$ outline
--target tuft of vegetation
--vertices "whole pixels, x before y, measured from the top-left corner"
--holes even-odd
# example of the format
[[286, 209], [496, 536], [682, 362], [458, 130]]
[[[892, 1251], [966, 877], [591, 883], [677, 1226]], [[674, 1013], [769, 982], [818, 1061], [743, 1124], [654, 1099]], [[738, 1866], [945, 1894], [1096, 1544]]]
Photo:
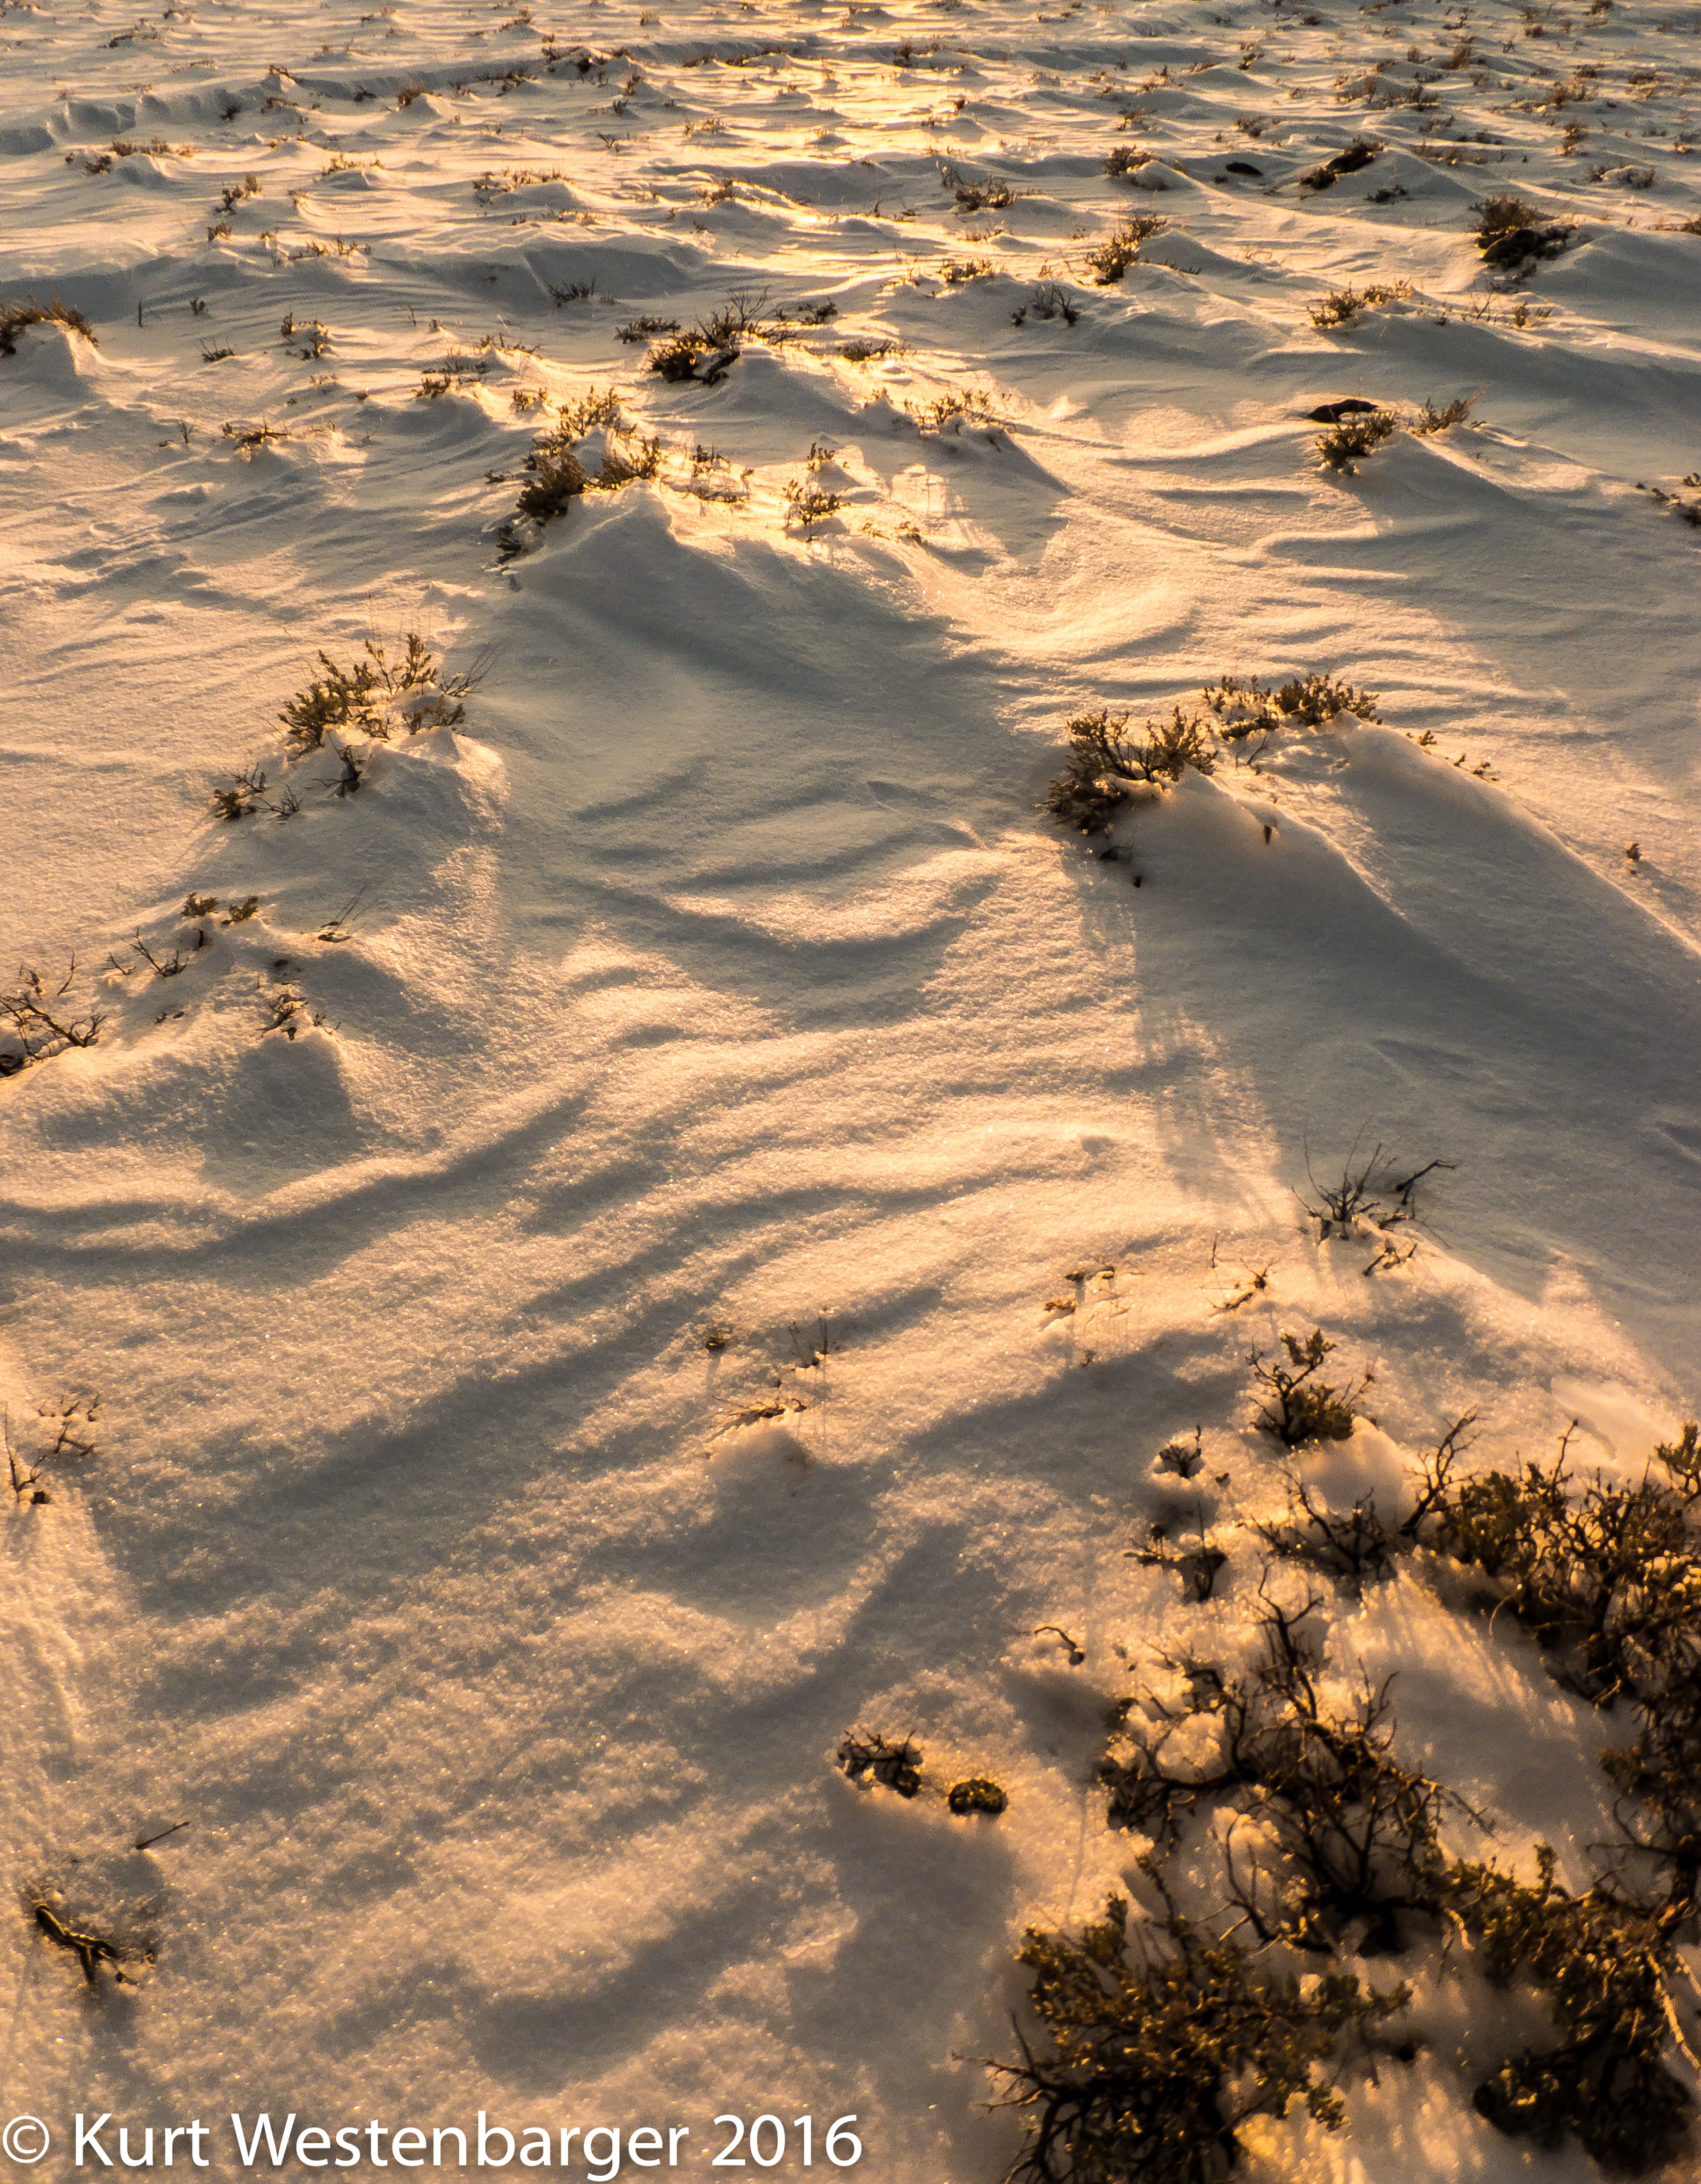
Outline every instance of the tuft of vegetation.
[[1270, 690], [1256, 677], [1225, 677], [1202, 689], [1202, 696], [1217, 718], [1217, 733], [1231, 744], [1284, 728], [1337, 728], [1346, 715], [1371, 722], [1379, 721], [1376, 694], [1357, 688], [1326, 672], [1308, 671]]
[[1050, 2053], [1037, 2055], [1024, 2040], [1021, 2061], [992, 2066], [1011, 2089], [1004, 2103], [1023, 2116], [1029, 2138], [1010, 2176], [1026, 2184], [1217, 2184], [1241, 2156], [1241, 2127], [1254, 2116], [1284, 2117], [1297, 2101], [1325, 2129], [1338, 2129], [1345, 2116], [1335, 2080], [1349, 2056], [1390, 2045], [1380, 2029], [1410, 2001], [1406, 1987], [1378, 1993], [1343, 1972], [1304, 1980], [1181, 1915], [1150, 1859], [1141, 1868], [1164, 1899], [1165, 1915], [1155, 1935], [1130, 1946], [1127, 1899], [1112, 1895], [1101, 1920], [1086, 1925], [1079, 1936], [1030, 1928], [1018, 1959], [1035, 1974], [1030, 2005], [1049, 2034]]
[[1286, 1331], [1279, 1337], [1287, 1362], [1255, 1349], [1248, 1355], [1256, 1381], [1264, 1392], [1257, 1424], [1290, 1449], [1320, 1440], [1343, 1440], [1351, 1437], [1357, 1417], [1364, 1414], [1359, 1400], [1374, 1381], [1374, 1374], [1367, 1372], [1359, 1380], [1338, 1385], [1323, 1381], [1317, 1376], [1336, 1346], [1317, 1328], [1305, 1341]]
[[997, 421], [986, 397], [978, 393], [951, 392], [919, 404], [906, 401], [905, 410], [914, 418], [923, 434], [934, 435], [949, 426], [990, 425]]
[[856, 339], [841, 345], [838, 353], [845, 360], [856, 364], [880, 360], [905, 352], [906, 344], [894, 337], [870, 337]]
[[11, 992], [0, 995], [0, 1079], [16, 1075], [34, 1063], [49, 1059], [70, 1049], [87, 1049], [98, 1043], [107, 1013], [92, 1006], [81, 1013], [73, 998], [79, 973], [75, 955], [58, 987], [50, 988], [36, 969], [21, 967]]
[[1003, 210], [1014, 203], [1018, 193], [1000, 177], [980, 184], [966, 181], [956, 170], [948, 168], [943, 177], [946, 187], [951, 189], [958, 213], [968, 216], [987, 209]]
[[1012, 313], [1012, 323], [1017, 326], [1023, 325], [1030, 315], [1045, 321], [1060, 319], [1071, 328], [1078, 323], [1081, 315], [1080, 310], [1061, 285], [1056, 282], [1043, 282], [1037, 287], [1031, 299]]
[[1429, 397], [1425, 399], [1414, 418], [1408, 421], [1406, 429], [1416, 435], [1425, 436], [1440, 433], [1470, 421], [1471, 414], [1480, 397], [1480, 392], [1458, 398], [1439, 407]]
[[[404, 655], [393, 660], [383, 646], [367, 639], [362, 657], [344, 666], [321, 649], [317, 656], [326, 672], [290, 699], [279, 717], [287, 732], [293, 757], [322, 749], [333, 731], [388, 740], [400, 722], [410, 733], [428, 727], [458, 725], [466, 716], [462, 699], [477, 686], [477, 672], [445, 677], [424, 638], [415, 631], [405, 633]], [[249, 793], [246, 810], [225, 811], [229, 819], [247, 816], [265, 788], [264, 775], [246, 783]]]
[[1569, 223], [1547, 221], [1536, 207], [1514, 194], [1492, 195], [1475, 207], [1472, 226], [1484, 263], [1502, 270], [1514, 270], [1530, 261], [1554, 257], [1564, 249], [1573, 230]]
[[1065, 824], [1087, 833], [1107, 830], [1145, 786], [1179, 781], [1188, 768], [1209, 775], [1214, 769], [1215, 755], [1208, 727], [1176, 708], [1168, 723], [1147, 722], [1143, 737], [1137, 741], [1123, 733], [1129, 716], [1102, 709], [1066, 722], [1071, 746], [1065, 770], [1050, 783], [1040, 808]]
[[1167, 228], [1168, 222], [1160, 215], [1137, 213], [1120, 223], [1107, 239], [1087, 253], [1086, 261], [1096, 286], [1111, 286], [1120, 281], [1129, 268], [1137, 262], [1143, 242]]
[[964, 1780], [951, 1786], [947, 1793], [947, 1802], [950, 1812], [957, 1816], [981, 1814], [995, 1817], [1006, 1811], [1008, 1802], [1007, 1795], [1000, 1785], [989, 1778], [977, 1777]]
[[1312, 325], [1319, 331], [1330, 331], [1352, 325], [1364, 310], [1392, 302], [1406, 300], [1413, 294], [1411, 282], [1403, 281], [1391, 284], [1372, 284], [1359, 291], [1349, 286], [1312, 303], [1308, 308]]
[[1383, 148], [1377, 141], [1359, 136], [1341, 151], [1326, 161], [1299, 176], [1300, 188], [1318, 192], [1332, 187], [1342, 176], [1362, 170], [1375, 160]]
[[1687, 2140], [1692, 2096], [1661, 2059], [1669, 2030], [1678, 2024], [1668, 1986], [1677, 1969], [1676, 1946], [1695, 1912], [1689, 1894], [1656, 1910], [1627, 1900], [1602, 1882], [1576, 1896], [1556, 1882], [1553, 1850], [1537, 1847], [1537, 1884], [1531, 1888], [1491, 1864], [1458, 1864], [1448, 1872], [1445, 1907], [1475, 1938], [1478, 1959], [1492, 1986], [1532, 1983], [1548, 2003], [1559, 2041], [1553, 2048], [1526, 2050], [1506, 2060], [1474, 2093], [1474, 2105], [1498, 2131], [1551, 2147], [1573, 2135], [1607, 2171], [1637, 2175], [1674, 2158]]
[[1314, 438], [1313, 445], [1323, 467], [1338, 473], [1353, 471], [1358, 463], [1391, 437], [1399, 427], [1400, 419], [1391, 411], [1381, 410], [1348, 417]]
[[44, 1474], [63, 1462], [92, 1461], [99, 1452], [95, 1440], [86, 1437], [98, 1421], [100, 1398], [72, 1397], [40, 1404], [37, 1415], [47, 1423], [53, 1437], [32, 1459], [20, 1458], [11, 1439], [9, 1413], [0, 1414], [0, 1438], [3, 1440], [14, 1503], [26, 1502], [31, 1506], [51, 1505], [53, 1496], [42, 1483]]
[[0, 356], [15, 356], [18, 336], [29, 326], [52, 323], [64, 326], [95, 346], [98, 342], [88, 319], [78, 309], [57, 298], [45, 305], [31, 298], [26, 303], [0, 298]]
[[850, 1780], [866, 1787], [877, 1782], [906, 1799], [914, 1797], [921, 1786], [922, 1752], [907, 1736], [891, 1741], [882, 1734], [854, 1728], [845, 1732], [836, 1752], [836, 1762]]
[[680, 332], [680, 323], [678, 320], [639, 316], [616, 328], [616, 337], [622, 343], [635, 344]]
[[844, 505], [843, 496], [821, 488], [808, 482], [793, 478], [787, 482], [785, 488], [787, 520], [807, 528], [832, 516]]
[[1106, 177], [1114, 180], [1121, 179], [1152, 163], [1152, 155], [1136, 146], [1114, 147], [1107, 157], [1104, 168]]

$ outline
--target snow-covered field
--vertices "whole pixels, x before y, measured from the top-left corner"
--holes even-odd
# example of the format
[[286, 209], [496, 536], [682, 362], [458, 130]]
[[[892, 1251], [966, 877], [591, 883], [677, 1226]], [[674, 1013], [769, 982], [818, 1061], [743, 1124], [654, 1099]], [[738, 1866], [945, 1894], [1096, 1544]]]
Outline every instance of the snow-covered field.
[[[1340, 1506], [1395, 1479], [1473, 1407], [1478, 1464], [1552, 1455], [1627, 1478], [1697, 1405], [1701, 1022], [1694, 471], [1701, 465], [1701, 13], [1685, 6], [991, 5], [521, 8], [0, 4], [0, 295], [84, 315], [22, 326], [1, 362], [0, 986], [98, 1035], [0, 1080], [0, 1383], [19, 1478], [71, 1438], [6, 1513], [4, 2109], [50, 2126], [44, 2177], [73, 2174], [73, 2118], [209, 2127], [214, 2173], [237, 2176], [230, 2113], [341, 2126], [527, 2128], [688, 2129], [686, 2170], [759, 2114], [856, 2129], [877, 2184], [995, 2184], [1022, 2145], [979, 2059], [1014, 2053], [1022, 1929], [1091, 1918], [1146, 1844], [1106, 1823], [1105, 1713], [1169, 1653], [1245, 1658], [1281, 1486], [1247, 1354], [1323, 1327], [1375, 1416], [1308, 1473]], [[1613, 1822], [1600, 1719], [1419, 1554], [1363, 1594], [1329, 1585], [1330, 1667], [1391, 1674], [1398, 1747], [1494, 1823], [1456, 1847], [1527, 1872], [1542, 1840], [1578, 1887]], [[1499, 2137], [1470, 2104], [1505, 2028], [1433, 1950], [1402, 1965], [1428, 2046], [1348, 2098], [1349, 2129], [1255, 2126], [1246, 2173], [1366, 2183], [1593, 2176], [1586, 2154]], [[1117, 823], [1113, 860], [1037, 811], [1076, 715], [1199, 710], [1205, 684], [1312, 671], [1371, 690], [1380, 717], [1239, 741]], [[311, 682], [416, 632], [439, 671], [305, 753], [279, 717]], [[1339, 1177], [1357, 1148], [1425, 1179], [1417, 1223], [1325, 1240], [1295, 1194]], [[1476, 396], [1466, 421], [1325, 468], [1308, 411], [1348, 397], [1416, 411]], [[515, 522], [529, 449], [565, 404], [592, 476], [606, 454], [652, 474]], [[1472, 208], [1503, 192], [1569, 231], [1553, 256], [1487, 263]], [[920, 1747], [921, 1795], [850, 1783], [832, 1760], [853, 1724]], [[35, 1903], [154, 1948], [128, 1990], [53, 1943]], [[1226, 1556], [1210, 1596], [1149, 1550], [1152, 1526]], [[667, 379], [646, 358], [730, 304], [733, 326]], [[1117, 281], [1090, 257], [1135, 213], [1162, 220]], [[953, 1817], [942, 1790], [984, 1775], [1009, 1794], [1001, 1818]], [[1361, 136], [1379, 151], [1325, 189], [1299, 181]], [[1187, 1484], [1154, 1459], [1197, 1425], [1204, 1468]]]

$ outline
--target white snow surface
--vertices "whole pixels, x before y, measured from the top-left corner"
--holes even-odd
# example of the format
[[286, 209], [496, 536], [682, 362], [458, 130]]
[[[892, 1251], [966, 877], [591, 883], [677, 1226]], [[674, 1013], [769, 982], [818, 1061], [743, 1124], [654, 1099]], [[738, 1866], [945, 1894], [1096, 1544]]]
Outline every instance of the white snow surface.
[[[0, 293], [75, 306], [98, 338], [36, 324], [0, 362], [3, 952], [111, 1012], [100, 1039], [0, 1082], [0, 1389], [20, 1454], [44, 1446], [41, 1405], [98, 1396], [98, 1450], [5, 1517], [7, 1884], [156, 1931], [153, 1970], [100, 2002], [20, 1908], [4, 1917], [4, 2110], [165, 2121], [267, 2108], [321, 2121], [686, 2126], [704, 2175], [720, 2114], [855, 2114], [878, 2184], [996, 2184], [1021, 2142], [979, 2059], [1012, 2053], [1022, 1929], [1090, 1917], [1146, 1846], [1105, 1824], [1104, 1713], [1165, 1650], [1244, 1658], [1263, 1559], [1244, 1519], [1280, 1503], [1246, 1352], [1323, 1325], [1375, 1417], [1313, 1468], [1319, 1492], [1386, 1496], [1460, 1412], [1480, 1412], [1475, 1462], [1551, 1454], [1627, 1471], [1694, 1408], [1701, 1146], [1697, 531], [1660, 501], [1701, 465], [1701, 51], [1696, 12], [1626, 0], [1602, 14], [1423, 5], [812, 6], [295, 8], [228, 0], [166, 9], [0, 5]], [[1509, 1862], [1548, 1840], [1576, 1882], [1611, 1818], [1600, 1721], [1423, 1558], [1331, 1610], [1330, 1667], [1392, 1675], [1402, 1749], [1483, 1810]], [[1347, 2181], [1589, 2176], [1589, 2159], [1497, 2137], [1468, 2099], [1494, 2041], [1485, 1990], [1414, 1964], [1424, 2053], [1350, 2097], [1348, 2131], [1260, 2126], [1247, 2174]], [[1118, 824], [1114, 862], [1037, 813], [1071, 714], [1193, 706], [1209, 680], [1315, 669], [1376, 691], [1380, 720], [1236, 750]], [[413, 629], [476, 683], [460, 722], [374, 744], [360, 792], [337, 798], [331, 752], [289, 760], [277, 716], [319, 667]], [[505, 560], [498, 539], [554, 407], [606, 387], [661, 453], [655, 478], [580, 499]], [[1375, 1242], [1320, 1240], [1296, 1196], [1361, 1145], [1437, 1173], [1414, 1258], [1367, 1274]], [[794, 313], [711, 385], [665, 382], [617, 326], [706, 315], [737, 293]], [[1305, 413], [1347, 395], [1412, 408], [1478, 393], [1472, 422], [1325, 471]], [[1478, 257], [1470, 208], [1504, 189], [1576, 226], [1562, 255], [1504, 276]], [[834, 1770], [851, 1724], [914, 1738], [928, 1787], [911, 1803]], [[1202, 1527], [1230, 1559], [1207, 1603], [1131, 1553], [1158, 1520]], [[1095, 286], [1085, 253], [1135, 209], [1170, 223], [1118, 284]], [[208, 794], [253, 765], [302, 808], [221, 822]], [[953, 1819], [938, 1786], [985, 1774], [1010, 1793], [1001, 1819]], [[1411, 288], [1327, 332], [1308, 307], [1350, 282]], [[1297, 180], [1362, 133], [1385, 148], [1325, 192]], [[1153, 1459], [1199, 1424], [1206, 1468], [1185, 1487]], [[180, 911], [187, 894], [260, 905], [239, 924]], [[787, 513], [812, 457], [831, 515]]]

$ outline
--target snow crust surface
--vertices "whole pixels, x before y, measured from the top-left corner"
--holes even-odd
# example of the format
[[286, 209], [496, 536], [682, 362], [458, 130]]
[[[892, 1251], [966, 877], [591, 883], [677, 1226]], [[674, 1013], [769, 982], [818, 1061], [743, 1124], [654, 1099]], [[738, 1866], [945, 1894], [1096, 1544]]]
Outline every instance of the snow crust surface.
[[[1627, 1476], [1694, 1407], [1701, 1139], [1696, 577], [1701, 538], [1668, 501], [1701, 465], [1696, 14], [1629, 0], [1598, 14], [1424, 5], [823, 6], [293, 8], [220, 0], [152, 16], [13, 0], [0, 7], [0, 292], [85, 313], [25, 327], [0, 369], [3, 951], [111, 1012], [100, 1039], [0, 1082], [0, 1388], [20, 1451], [42, 1447], [42, 1404], [98, 1398], [98, 1453], [5, 1517], [8, 1884], [154, 1919], [159, 1961], [137, 1992], [98, 2006], [22, 1914], [4, 1919], [7, 2112], [212, 2114], [689, 2127], [705, 2173], [717, 2114], [852, 2114], [880, 2184], [992, 2184], [1018, 2146], [978, 2060], [1009, 2053], [1022, 1928], [1090, 1917], [1135, 1859], [1092, 1779], [1107, 1707], [1160, 1652], [1244, 1653], [1274, 1477], [1246, 1354], [1320, 1324], [1374, 1383], [1369, 1424], [1315, 1468], [1320, 1492], [1388, 1492], [1459, 1412], [1480, 1412], [1479, 1462], [1573, 1451]], [[1599, 1723], [1523, 1639], [1447, 1602], [1420, 1568], [1335, 1607], [1331, 1668], [1395, 1677], [1402, 1747], [1490, 1817], [1509, 1860], [1548, 1840], [1576, 1879], [1611, 1818]], [[1327, 670], [1378, 693], [1380, 719], [1240, 749], [1118, 823], [1113, 861], [1036, 814], [1068, 717], [1101, 705], [1157, 716], [1223, 676]], [[1273, 2126], [1251, 2157], [1262, 2176], [1583, 2178], [1590, 2163], [1496, 2137], [1467, 2098], [1485, 2031], [1454, 1983], [1425, 1975], [1420, 2059], [1352, 2098], [1350, 2135]], [[475, 683], [460, 719], [372, 744], [359, 793], [337, 796], [332, 752], [287, 759], [279, 711], [315, 672], [413, 629]], [[499, 550], [534, 437], [561, 405], [609, 387], [661, 463]], [[1441, 1160], [1415, 1256], [1370, 1273], [1364, 1240], [1321, 1240], [1295, 1197], [1361, 1148]], [[1011, 1798], [996, 1823], [851, 1786], [830, 1761], [853, 1723], [915, 1739], [930, 1783], [990, 1775]], [[707, 317], [731, 298], [790, 315], [710, 384], [663, 381], [621, 326]], [[1470, 421], [1325, 471], [1308, 411], [1348, 396], [1402, 408], [1475, 394]], [[1509, 189], [1573, 230], [1558, 257], [1498, 275], [1475, 249], [1472, 206]], [[1207, 1533], [1230, 1560], [1208, 1602], [1136, 1554], [1154, 1521]], [[1168, 222], [1112, 286], [1088, 254], [1135, 210]], [[1369, 284], [1409, 289], [1322, 332], [1310, 306]], [[1361, 134], [1383, 148], [1325, 192], [1298, 180]], [[1153, 1459], [1198, 1425], [1205, 1468], [1185, 1488]], [[226, 823], [207, 796], [254, 766], [264, 799]]]

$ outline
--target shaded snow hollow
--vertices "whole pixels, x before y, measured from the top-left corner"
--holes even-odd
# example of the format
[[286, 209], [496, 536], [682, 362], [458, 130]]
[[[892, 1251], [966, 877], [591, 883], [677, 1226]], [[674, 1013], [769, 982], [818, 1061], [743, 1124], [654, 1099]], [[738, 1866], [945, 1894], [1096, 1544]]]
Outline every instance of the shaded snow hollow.
[[[1011, 2053], [1021, 1929], [1091, 1916], [1144, 1846], [1105, 1825], [1104, 1713], [1163, 1652], [1241, 1659], [1263, 1564], [1244, 1519], [1280, 1502], [1246, 1353], [1323, 1325], [1375, 1417], [1314, 1466], [1319, 1491], [1386, 1496], [1455, 1416], [1479, 1410], [1478, 1462], [1549, 1453], [1632, 1468], [1694, 1404], [1700, 1164], [1696, 532], [1655, 499], [1701, 466], [1693, 21], [1639, 2], [1543, 24], [1493, 0], [1467, 26], [1433, 5], [925, 7], [588, 8], [552, 23], [450, 4], [296, 11], [237, 3], [196, 14], [0, 8], [0, 293], [75, 305], [98, 337], [36, 325], [0, 359], [4, 951], [111, 1011], [101, 1039], [0, 1082], [0, 1390], [20, 1456], [46, 1446], [42, 1405], [98, 1398], [96, 1444], [6, 1516], [8, 1886], [156, 1937], [140, 1987], [98, 2002], [22, 1910], [6, 1919], [4, 2110], [153, 2121], [295, 2109], [305, 2121], [689, 2126], [705, 2174], [717, 2114], [856, 2114], [878, 2184], [995, 2184], [1020, 2143], [976, 2059]], [[1485, 1813], [1509, 1861], [1550, 1840], [1575, 1882], [1612, 1820], [1598, 1719], [1417, 1561], [1332, 1613], [1331, 1669], [1392, 1675], [1402, 1749]], [[1371, 2183], [1592, 2175], [1587, 2158], [1497, 2138], [1468, 2100], [1500, 2036], [1450, 1975], [1414, 1963], [1425, 2052], [1349, 2098], [1350, 2132], [1260, 2126], [1246, 2174]], [[1114, 861], [1035, 816], [1068, 716], [1101, 705], [1160, 714], [1219, 676], [1328, 668], [1379, 693], [1380, 721], [1242, 747], [1118, 825]], [[460, 718], [376, 745], [353, 795], [329, 751], [288, 760], [277, 715], [319, 667], [416, 629], [476, 684]], [[607, 387], [661, 454], [655, 478], [581, 500], [505, 560], [497, 542], [554, 406]], [[1320, 1241], [1294, 1195], [1361, 1145], [1440, 1173], [1411, 1259], [1367, 1274], [1374, 1241]], [[736, 292], [794, 314], [711, 386], [665, 383], [617, 326], [708, 315]], [[1347, 395], [1413, 408], [1477, 392], [1475, 423], [1324, 471], [1306, 412]], [[1509, 188], [1576, 227], [1562, 256], [1492, 282], [1469, 233], [1475, 199]], [[853, 1722], [921, 1747], [924, 1795], [852, 1787], [830, 1760]], [[1229, 1558], [1209, 1601], [1134, 1555], [1155, 1521], [1206, 1534]], [[1095, 286], [1085, 254], [1133, 209], [1171, 223], [1118, 285]], [[222, 822], [207, 797], [251, 766], [302, 809]], [[998, 1819], [955, 1819], [937, 1790], [986, 1774], [1010, 1795]], [[1330, 290], [1412, 287], [1325, 334], [1308, 312]], [[1324, 192], [1297, 179], [1364, 133], [1384, 150]], [[1185, 1488], [1153, 1458], [1199, 1425], [1205, 1467]], [[814, 525], [787, 510], [811, 480], [840, 504]], [[1217, 1850], [1202, 1829], [1180, 1865], [1207, 1889]], [[1155, 155], [1125, 183], [1103, 171], [1116, 146]]]

